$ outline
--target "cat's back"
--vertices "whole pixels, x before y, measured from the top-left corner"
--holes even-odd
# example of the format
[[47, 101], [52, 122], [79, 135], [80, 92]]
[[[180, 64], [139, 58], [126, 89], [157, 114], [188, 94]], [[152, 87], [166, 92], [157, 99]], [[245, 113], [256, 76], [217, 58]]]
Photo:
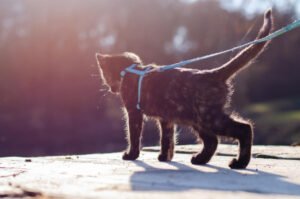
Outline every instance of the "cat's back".
[[175, 69], [168, 70], [161, 72], [155, 72], [151, 73], [145, 77], [143, 81], [146, 87], [150, 89], [158, 89], [163, 90], [176, 89], [182, 89], [186, 88], [195, 89], [203, 89], [208, 87], [220, 85], [221, 87], [224, 86], [224, 83], [217, 80], [217, 76], [214, 72], [207, 70], [202, 70], [186, 68], [177, 68]]
[[168, 99], [172, 100], [172, 99], [180, 101], [193, 101], [193, 99], [197, 99], [202, 101], [211, 103], [222, 104], [226, 102], [226, 98], [229, 92], [230, 94], [230, 89], [226, 83], [218, 80], [214, 72], [213, 71], [192, 69], [184, 68], [176, 68], [176, 69], [164, 71], [165, 72], [156, 72], [150, 75], [144, 79], [143, 88], [143, 93], [148, 94], [147, 98], [153, 98], [153, 100]]

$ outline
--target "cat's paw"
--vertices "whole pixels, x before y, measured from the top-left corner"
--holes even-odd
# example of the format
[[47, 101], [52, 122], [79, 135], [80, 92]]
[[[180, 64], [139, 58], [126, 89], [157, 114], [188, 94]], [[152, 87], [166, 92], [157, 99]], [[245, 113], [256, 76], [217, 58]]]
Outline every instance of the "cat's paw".
[[172, 160], [173, 156], [173, 155], [170, 156], [166, 154], [159, 154], [158, 159], [159, 161], [163, 162], [167, 162]]
[[210, 159], [204, 158], [202, 158], [204, 157], [198, 154], [197, 154], [193, 156], [191, 160], [191, 163], [195, 165], [203, 165], [209, 162]]
[[135, 160], [139, 157], [139, 153], [138, 152], [136, 153], [131, 152], [127, 153], [129, 152], [124, 152], [122, 159], [125, 160]]
[[235, 158], [229, 163], [229, 167], [232, 169], [245, 169], [247, 167], [248, 163], [249, 162], [240, 162]]

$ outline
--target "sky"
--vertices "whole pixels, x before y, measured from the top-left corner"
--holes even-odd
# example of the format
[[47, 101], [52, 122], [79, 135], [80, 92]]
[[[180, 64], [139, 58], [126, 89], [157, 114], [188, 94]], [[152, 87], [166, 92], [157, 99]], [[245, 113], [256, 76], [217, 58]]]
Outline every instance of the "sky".
[[[269, 7], [275, 8], [282, 12], [286, 12], [295, 11], [296, 14], [295, 19], [300, 17], [300, 1], [298, 0], [217, 0], [219, 1], [222, 8], [229, 11], [242, 11], [246, 17], [250, 19], [254, 17], [255, 15], [263, 13], [266, 9], [271, 8]], [[179, 0], [181, 1], [188, 4], [192, 4], [198, 1], [206, 1], [204, 0]]]

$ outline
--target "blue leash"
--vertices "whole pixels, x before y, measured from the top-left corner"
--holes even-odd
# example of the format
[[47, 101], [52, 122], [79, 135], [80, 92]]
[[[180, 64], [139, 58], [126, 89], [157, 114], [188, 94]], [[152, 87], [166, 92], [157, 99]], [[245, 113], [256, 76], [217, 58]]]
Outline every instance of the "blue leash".
[[139, 76], [138, 87], [138, 99], [136, 108], [139, 110], [141, 109], [140, 105], [141, 97], [141, 91], [143, 78], [148, 74], [154, 72], [161, 72], [172, 69], [180, 67], [203, 60], [218, 56], [227, 53], [243, 48], [253, 44], [256, 44], [268, 41], [279, 36], [284, 34], [296, 28], [300, 27], [300, 19], [274, 32], [263, 38], [252, 41], [239, 46], [234, 47], [230, 49], [215, 53], [203, 56], [198, 57], [191, 59], [182, 61], [174, 64], [166, 65], [154, 68], [150, 65], [151, 66], [148, 66], [142, 70], [134, 69], [139, 65], [137, 64], [133, 64], [128, 67], [120, 73], [121, 77], [124, 78], [126, 74], [126, 73], [130, 73], [135, 74]]

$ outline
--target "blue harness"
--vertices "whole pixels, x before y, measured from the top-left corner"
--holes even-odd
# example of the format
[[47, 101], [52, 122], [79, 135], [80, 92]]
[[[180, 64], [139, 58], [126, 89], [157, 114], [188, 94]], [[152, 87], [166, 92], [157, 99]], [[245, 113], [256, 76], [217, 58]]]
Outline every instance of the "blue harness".
[[144, 77], [148, 74], [154, 72], [161, 72], [172, 69], [185, 66], [186, 65], [203, 60], [227, 53], [246, 47], [253, 44], [256, 44], [268, 41], [279, 36], [288, 32], [300, 26], [300, 19], [274, 32], [263, 38], [252, 41], [239, 46], [234, 47], [223, 51], [207, 55], [198, 57], [192, 59], [186, 60], [174, 64], [159, 66], [161, 67], [152, 67], [151, 65], [147, 66], [141, 70], [135, 68], [139, 65], [137, 64], [133, 64], [128, 67], [120, 73], [122, 79], [123, 78], [125, 77], [126, 73], [130, 73], [135, 74], [139, 76], [138, 85], [138, 96], [136, 108], [139, 110], [141, 109], [140, 105], [141, 97], [142, 82]]

